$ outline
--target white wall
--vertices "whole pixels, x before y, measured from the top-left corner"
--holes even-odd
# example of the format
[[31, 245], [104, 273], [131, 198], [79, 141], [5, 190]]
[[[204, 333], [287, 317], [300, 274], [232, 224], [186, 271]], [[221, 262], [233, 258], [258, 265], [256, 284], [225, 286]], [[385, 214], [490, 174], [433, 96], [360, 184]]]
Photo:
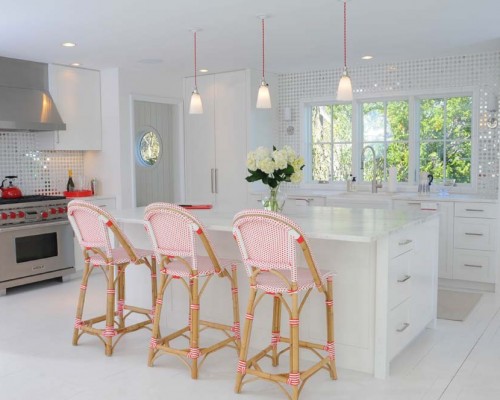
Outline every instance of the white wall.
[[[101, 96], [103, 123], [102, 151], [88, 152], [84, 155], [85, 169], [85, 175], [98, 177], [100, 185], [99, 195], [113, 195], [117, 197], [117, 208], [127, 208], [133, 206], [133, 168], [135, 160], [133, 155], [130, 99], [132, 95], [151, 97], [164, 97], [182, 99], [182, 77], [166, 73], [147, 73], [116, 68], [101, 70]], [[175, 184], [173, 190], [176, 195], [180, 193], [181, 181], [178, 170], [174, 170]], [[174, 201], [180, 201], [176, 196]]]

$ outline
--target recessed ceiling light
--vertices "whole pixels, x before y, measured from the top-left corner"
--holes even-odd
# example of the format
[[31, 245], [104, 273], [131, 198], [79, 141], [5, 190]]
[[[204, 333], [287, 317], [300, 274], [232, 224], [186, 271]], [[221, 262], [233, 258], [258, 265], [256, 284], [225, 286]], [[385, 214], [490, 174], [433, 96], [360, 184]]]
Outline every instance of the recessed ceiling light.
[[71, 63], [71, 66], [77, 67], [82, 65], [81, 64], [76, 62], [75, 63]]
[[62, 46], [65, 47], [75, 47], [76, 45], [75, 43], [69, 42], [66, 42], [62, 43]]
[[373, 56], [367, 55], [365, 56], [363, 56], [362, 59], [364, 60], [368, 60], [373, 59]]
[[207, 73], [208, 71], [208, 69], [200, 69], [199, 72], [203, 73]]

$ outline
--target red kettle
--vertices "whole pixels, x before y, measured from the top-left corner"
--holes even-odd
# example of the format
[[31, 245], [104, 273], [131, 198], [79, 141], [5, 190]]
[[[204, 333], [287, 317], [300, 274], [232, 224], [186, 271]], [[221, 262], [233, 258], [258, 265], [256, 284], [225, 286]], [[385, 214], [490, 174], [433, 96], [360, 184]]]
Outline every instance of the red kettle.
[[[16, 176], [6, 176], [4, 180], [2, 182], [0, 186], [0, 190], [2, 191], [2, 199], [15, 199], [20, 198], [22, 197], [22, 193], [20, 189], [12, 184], [12, 179], [16, 179], [18, 177]], [[6, 181], [9, 181], [9, 186], [5, 187], [4, 185]]]

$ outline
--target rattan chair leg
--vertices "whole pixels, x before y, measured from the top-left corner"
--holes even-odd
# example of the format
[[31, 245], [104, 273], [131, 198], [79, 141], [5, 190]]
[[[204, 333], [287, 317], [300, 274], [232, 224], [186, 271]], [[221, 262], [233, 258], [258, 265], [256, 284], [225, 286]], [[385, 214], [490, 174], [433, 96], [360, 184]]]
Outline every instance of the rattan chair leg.
[[232, 271], [230, 276], [231, 278], [231, 285], [233, 308], [233, 319], [234, 325], [233, 325], [235, 332], [235, 342], [237, 349], [238, 354], [241, 346], [240, 329], [239, 301], [238, 290], [237, 267], [236, 263], [231, 266]]
[[299, 302], [295, 284], [291, 286], [294, 292], [291, 295], [291, 314], [289, 324], [290, 322], [290, 366], [288, 383], [292, 388], [292, 399], [298, 399], [298, 389], [300, 382], [299, 349]]
[[[327, 335], [327, 339], [328, 343], [332, 343], [334, 347], [334, 329], [333, 292], [333, 285], [332, 278], [328, 278], [327, 281], [326, 303]], [[335, 353], [333, 357], [329, 363], [329, 370], [331, 379], [335, 380], [337, 379], [337, 375], [335, 357]]]
[[248, 356], [248, 350], [250, 342], [250, 337], [253, 321], [253, 315], [254, 307], [257, 291], [256, 287], [251, 287], [250, 290], [246, 313], [246, 317], [244, 326], [244, 330], [242, 338], [241, 346], [237, 371], [235, 387], [235, 392], [240, 393], [242, 385], [243, 378], [245, 374], [246, 368], [246, 364]]
[[119, 265], [117, 268], [117, 275], [118, 273], [117, 282], [117, 292], [118, 304], [117, 308], [118, 312], [118, 325], [120, 329], [125, 328], [125, 323], [123, 309], [124, 304], [125, 300], [125, 266]]
[[106, 325], [104, 341], [105, 341], [105, 353], [107, 356], [111, 356], [113, 351], [113, 337], [110, 333], [106, 334], [106, 330], [114, 329], [115, 300], [114, 268], [114, 265], [108, 265], [107, 268], [107, 295], [106, 318]]
[[279, 296], [274, 296], [273, 301], [273, 310], [272, 333], [272, 344], [273, 346], [271, 356], [272, 360], [272, 364], [275, 368], [279, 363], [278, 344], [280, 335], [281, 315], [281, 300]]
[[161, 338], [160, 329], [160, 317], [161, 313], [164, 294], [165, 290], [167, 286], [167, 274], [162, 273], [160, 277], [160, 285], [155, 302], [155, 316], [154, 314], [152, 333], [148, 356], [148, 366], [152, 367], [155, 355], [157, 351], [156, 345]]
[[75, 325], [73, 333], [72, 343], [75, 347], [77, 345], [80, 334], [79, 324], [81, 324], [86, 294], [86, 290], [91, 269], [89, 262], [85, 262], [83, 275], [80, 287], [80, 291], [79, 296], [75, 320]]
[[191, 296], [192, 302], [190, 302], [191, 319], [190, 340], [190, 358], [192, 359], [191, 368], [191, 375], [192, 379], [198, 379], [198, 362], [199, 352], [198, 354], [195, 352], [199, 351], [199, 308], [200, 306], [198, 288], [198, 276], [190, 277]]

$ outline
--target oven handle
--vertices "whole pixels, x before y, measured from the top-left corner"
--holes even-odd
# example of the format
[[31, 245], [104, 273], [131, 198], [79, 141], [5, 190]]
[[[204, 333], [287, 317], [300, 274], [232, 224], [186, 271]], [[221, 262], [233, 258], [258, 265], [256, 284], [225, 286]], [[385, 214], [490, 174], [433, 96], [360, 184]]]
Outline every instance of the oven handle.
[[1, 228], [0, 229], [0, 233], [3, 232], [21, 230], [32, 229], [40, 227], [60, 226], [69, 224], [69, 221], [65, 220], [61, 221], [58, 221], [42, 223], [38, 224], [18, 225]]

